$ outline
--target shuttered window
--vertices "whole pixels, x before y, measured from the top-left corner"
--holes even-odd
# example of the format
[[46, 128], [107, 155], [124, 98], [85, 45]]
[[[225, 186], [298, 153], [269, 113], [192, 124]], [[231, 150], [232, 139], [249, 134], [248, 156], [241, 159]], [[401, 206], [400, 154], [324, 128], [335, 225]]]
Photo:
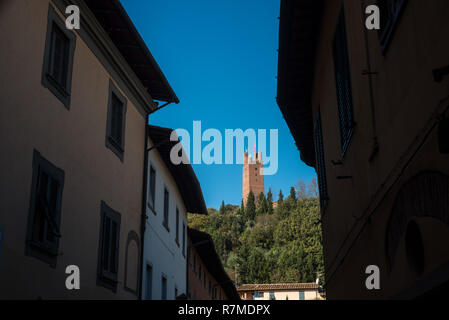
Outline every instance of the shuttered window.
[[321, 115], [319, 110], [315, 122], [315, 132], [314, 130], [315, 140], [316, 158], [317, 168], [318, 182], [320, 197], [320, 202], [322, 210], [324, 211], [326, 207], [328, 199], [328, 191], [326, 174], [326, 170], [324, 152], [323, 136], [322, 132]]
[[59, 240], [61, 236], [60, 231], [62, 195], [64, 180], [64, 172], [42, 157], [40, 153], [35, 150], [33, 157], [33, 170], [32, 185], [29, 217], [27, 235], [27, 254], [37, 257], [55, 267], [58, 253]]
[[126, 107], [127, 103], [126, 97], [124, 97], [112, 81], [110, 81], [109, 90], [108, 115], [107, 118], [106, 146], [113, 151], [113, 153], [117, 155], [122, 162], [124, 158], [125, 140]]
[[73, 64], [76, 41], [76, 37], [74, 33], [66, 28], [65, 24], [56, 12], [52, 5], [49, 6], [46, 39], [42, 77], [42, 85], [47, 88], [69, 109], [71, 97], [71, 88]]
[[163, 221], [163, 225], [169, 232], [169, 225], [168, 227], [169, 219], [169, 193], [167, 189], [165, 187], [164, 192], [164, 212]]
[[185, 259], [186, 255], [186, 228], [187, 228], [185, 223], [183, 223], [183, 231], [182, 238], [183, 236], [182, 242], [183, 240], [182, 247], [182, 253]]
[[164, 276], [162, 276], [161, 296], [161, 300], [167, 300], [167, 278]]
[[387, 49], [398, 21], [403, 8], [407, 2], [407, 0], [378, 0], [377, 4], [380, 10], [381, 17], [380, 21], [381, 25], [381, 29], [379, 31], [379, 37], [381, 46], [383, 51]]
[[149, 189], [148, 204], [153, 211], [154, 215], [156, 213], [155, 208], [155, 200], [156, 180], [156, 172], [153, 166], [150, 165], [150, 171], [149, 169], [150, 174], [149, 179]]
[[341, 9], [334, 37], [333, 46], [333, 52], [334, 68], [336, 85], [338, 112], [340, 125], [341, 143], [342, 157], [345, 154], [352, 136], [354, 128], [353, 111], [353, 107], [350, 72], [347, 37], [346, 32], [345, 17], [343, 8]]
[[152, 283], [153, 279], [153, 274], [152, 267], [151, 265], [147, 265], [146, 270], [146, 290], [145, 299], [148, 300], [152, 300], [152, 291], [153, 287]]
[[101, 207], [100, 245], [99, 248], [98, 279], [102, 285], [115, 291], [117, 284], [119, 253], [120, 226], [121, 218], [120, 214], [109, 207], [106, 203], [102, 202]]
[[180, 209], [176, 208], [176, 222], [175, 239], [176, 243], [178, 246], [179, 248], [179, 224], [180, 220], [179, 222], [180, 216], [179, 210]]
[[65, 90], [67, 82], [68, 65], [70, 45], [70, 41], [64, 33], [60, 30], [58, 26], [54, 25], [52, 29], [52, 35], [50, 55], [49, 75]]

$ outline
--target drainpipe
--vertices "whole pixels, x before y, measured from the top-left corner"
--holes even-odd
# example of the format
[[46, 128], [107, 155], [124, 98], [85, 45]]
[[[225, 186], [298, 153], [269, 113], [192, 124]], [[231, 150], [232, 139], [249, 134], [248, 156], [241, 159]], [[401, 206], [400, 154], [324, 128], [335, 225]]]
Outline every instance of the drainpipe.
[[139, 300], [142, 300], [143, 275], [144, 269], [143, 267], [144, 263], [144, 250], [146, 222], [147, 218], [146, 212], [147, 196], [147, 192], [148, 158], [148, 150], [147, 152], [148, 147], [149, 129], [148, 127], [149, 123], [149, 112], [146, 116], [145, 129], [144, 156], [143, 184], [142, 189], [142, 201], [141, 224], [141, 228], [140, 265], [140, 277], [139, 296]]

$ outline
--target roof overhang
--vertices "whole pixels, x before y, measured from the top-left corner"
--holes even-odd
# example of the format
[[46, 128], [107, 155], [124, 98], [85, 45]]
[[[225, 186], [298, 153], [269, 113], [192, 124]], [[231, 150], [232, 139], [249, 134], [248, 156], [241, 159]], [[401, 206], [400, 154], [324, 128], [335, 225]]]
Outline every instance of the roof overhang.
[[178, 138], [176, 141], [170, 141], [170, 136], [174, 129], [160, 127], [149, 125], [149, 136], [160, 155], [164, 163], [170, 172], [177, 185], [177, 186], [182, 197], [187, 211], [191, 213], [202, 214], [207, 215], [207, 210], [201, 188], [200, 184], [191, 165], [182, 163], [178, 165], [173, 164], [170, 158], [170, 151], [176, 144], [180, 142]]
[[281, 0], [279, 42], [278, 75], [277, 102], [300, 152], [302, 160], [309, 166], [315, 166], [315, 153], [313, 137], [313, 122], [311, 101], [313, 86], [315, 61], [317, 42], [319, 36], [323, 9], [323, 0]]
[[235, 287], [232, 281], [224, 269], [220, 259], [215, 249], [213, 241], [210, 235], [208, 234], [194, 229], [188, 228], [188, 235], [192, 245], [195, 249], [200, 257], [202, 261], [206, 262], [207, 269], [214, 278], [222, 288], [229, 300], [240, 300], [240, 296], [239, 296]]
[[178, 103], [180, 102], [140, 35], [119, 0], [84, 0], [102, 27], [108, 34], [112, 41], [130, 66], [150, 95], [155, 100]]

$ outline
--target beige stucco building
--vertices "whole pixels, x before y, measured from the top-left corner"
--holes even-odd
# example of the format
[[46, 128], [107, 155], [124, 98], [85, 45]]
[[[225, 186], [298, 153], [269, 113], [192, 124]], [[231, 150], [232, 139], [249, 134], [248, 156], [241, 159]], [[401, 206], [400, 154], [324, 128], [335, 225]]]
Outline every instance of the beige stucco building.
[[[298, 1], [283, 0], [281, 8], [278, 86], [278, 103], [295, 139], [304, 162], [316, 168], [320, 188], [326, 285], [328, 299], [377, 299], [435, 297], [446, 294], [449, 281], [449, 198], [448, 118], [449, 98], [449, 43], [446, 38], [449, 33], [449, 2], [445, 0], [373, 1], [346, 0]], [[380, 5], [381, 30], [369, 30], [365, 27], [366, 7], [372, 4]], [[379, 267], [379, 288], [366, 287], [367, 267], [372, 265]]]
[[[59, 0], [3, 0], [0, 4], [0, 103], [0, 135], [2, 139], [2, 155], [0, 159], [0, 298], [18, 298], [41, 299], [62, 298], [136, 299], [140, 296], [142, 220], [145, 215], [146, 201], [143, 190], [145, 153], [148, 146], [146, 127], [149, 115], [157, 106], [154, 101], [179, 102], [118, 0], [75, 0], [71, 1]], [[79, 5], [81, 15], [81, 29], [69, 31], [65, 26], [65, 7], [70, 4]], [[81, 274], [80, 290], [67, 290], [65, 283], [67, 275], [65, 271], [68, 265], [78, 265]]]
[[238, 287], [237, 290], [242, 300], [257, 300], [255, 301], [264, 300], [324, 300], [323, 296], [319, 292], [319, 285], [315, 283], [287, 283], [283, 284], [244, 284]]

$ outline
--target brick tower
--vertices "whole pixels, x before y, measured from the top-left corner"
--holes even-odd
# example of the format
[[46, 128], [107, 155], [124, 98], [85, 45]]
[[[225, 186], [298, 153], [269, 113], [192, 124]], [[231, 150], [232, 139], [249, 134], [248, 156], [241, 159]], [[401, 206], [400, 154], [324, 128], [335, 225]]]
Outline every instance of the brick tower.
[[243, 177], [242, 196], [245, 206], [246, 204], [248, 195], [251, 189], [254, 194], [256, 201], [258, 196], [261, 192], [264, 193], [264, 182], [263, 169], [262, 152], [256, 153], [256, 150], [254, 150], [254, 160], [246, 151], [244, 154]]

